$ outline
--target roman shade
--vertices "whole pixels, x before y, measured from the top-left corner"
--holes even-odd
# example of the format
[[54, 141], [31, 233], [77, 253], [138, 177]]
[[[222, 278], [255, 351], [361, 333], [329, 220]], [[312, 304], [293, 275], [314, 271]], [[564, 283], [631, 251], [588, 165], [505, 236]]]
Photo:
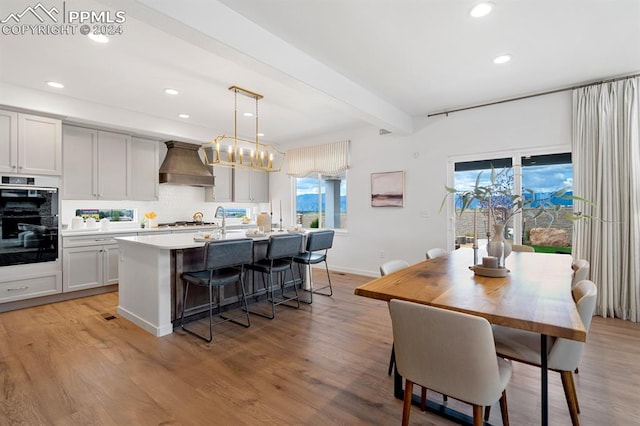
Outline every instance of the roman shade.
[[348, 162], [349, 140], [343, 140], [338, 142], [320, 145], [292, 149], [287, 152], [287, 173], [292, 176], [299, 177], [309, 176], [314, 173], [319, 173], [326, 176], [337, 176], [342, 174], [348, 169]]

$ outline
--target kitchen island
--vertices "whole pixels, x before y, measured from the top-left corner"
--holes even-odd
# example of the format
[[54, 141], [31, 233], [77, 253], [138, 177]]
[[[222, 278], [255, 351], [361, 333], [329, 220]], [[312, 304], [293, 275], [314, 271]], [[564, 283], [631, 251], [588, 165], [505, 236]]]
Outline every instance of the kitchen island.
[[[131, 321], [147, 331], [159, 337], [173, 333], [174, 321], [180, 314], [183, 301], [183, 284], [180, 278], [180, 273], [205, 269], [204, 264], [204, 241], [196, 241], [197, 232], [174, 234], [134, 236], [116, 238], [119, 244], [119, 301], [117, 312], [123, 317]], [[268, 236], [254, 237], [254, 259], [263, 258], [266, 252]], [[249, 294], [257, 295], [263, 285], [260, 274], [255, 274], [258, 279], [254, 284], [252, 274], [246, 274], [245, 285]], [[223, 305], [232, 305], [238, 301], [239, 288], [229, 287], [233, 290], [221, 296]], [[234, 239], [247, 238], [245, 231], [228, 231], [221, 239]], [[188, 306], [195, 306], [191, 299], [192, 293], [190, 289]], [[194, 292], [193, 296], [196, 304], [202, 299]]]

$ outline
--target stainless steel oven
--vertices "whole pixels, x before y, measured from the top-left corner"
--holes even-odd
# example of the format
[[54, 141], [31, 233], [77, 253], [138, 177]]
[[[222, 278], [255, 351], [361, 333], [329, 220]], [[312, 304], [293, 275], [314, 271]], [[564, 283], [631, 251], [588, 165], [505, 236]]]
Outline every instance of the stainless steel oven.
[[40, 186], [37, 178], [16, 176], [2, 176], [0, 187], [0, 266], [5, 266], [56, 261], [59, 255], [58, 244], [59, 207], [57, 187]]

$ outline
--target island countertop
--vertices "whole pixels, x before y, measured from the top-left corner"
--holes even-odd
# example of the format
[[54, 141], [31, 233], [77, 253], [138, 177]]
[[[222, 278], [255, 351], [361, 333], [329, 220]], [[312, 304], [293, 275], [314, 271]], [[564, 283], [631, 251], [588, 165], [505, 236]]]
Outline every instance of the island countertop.
[[[204, 246], [206, 241], [196, 240], [197, 235], [202, 237], [203, 233], [194, 232], [192, 233], [185, 233], [152, 235], [143, 235], [124, 237], [118, 237], [114, 238], [119, 242], [138, 244], [153, 247], [162, 250], [171, 250], [195, 248]], [[233, 231], [227, 231], [219, 240], [229, 240], [247, 238], [246, 230], [235, 230]], [[252, 237], [255, 241], [268, 240], [269, 235], [258, 237]], [[214, 238], [209, 241], [216, 241]]]

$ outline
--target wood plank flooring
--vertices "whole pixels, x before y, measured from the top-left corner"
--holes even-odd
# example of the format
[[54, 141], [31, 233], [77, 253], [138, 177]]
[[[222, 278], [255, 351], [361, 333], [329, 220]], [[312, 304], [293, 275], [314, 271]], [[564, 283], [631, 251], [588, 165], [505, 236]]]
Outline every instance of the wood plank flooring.
[[[116, 315], [117, 292], [0, 314], [0, 425], [291, 425], [392, 425], [400, 423], [402, 404], [392, 396], [393, 383], [387, 372], [392, 335], [386, 303], [353, 295], [354, 288], [370, 278], [333, 272], [334, 297], [315, 296], [313, 305], [304, 305], [298, 310], [279, 307], [274, 321], [252, 316], [250, 329], [228, 323], [217, 327], [213, 343], [208, 344], [180, 331], [158, 339]], [[595, 317], [576, 381], [583, 425], [640, 425], [640, 324]], [[513, 379], [507, 389], [511, 425], [536, 425], [540, 423], [539, 369], [514, 363]], [[550, 372], [550, 425], [571, 425], [558, 373]], [[411, 424], [446, 425], [453, 423], [413, 407]], [[450, 400], [449, 405], [471, 414], [471, 407]], [[500, 426], [500, 410], [494, 406], [490, 421]], [[322, 282], [323, 272], [313, 276]]]

